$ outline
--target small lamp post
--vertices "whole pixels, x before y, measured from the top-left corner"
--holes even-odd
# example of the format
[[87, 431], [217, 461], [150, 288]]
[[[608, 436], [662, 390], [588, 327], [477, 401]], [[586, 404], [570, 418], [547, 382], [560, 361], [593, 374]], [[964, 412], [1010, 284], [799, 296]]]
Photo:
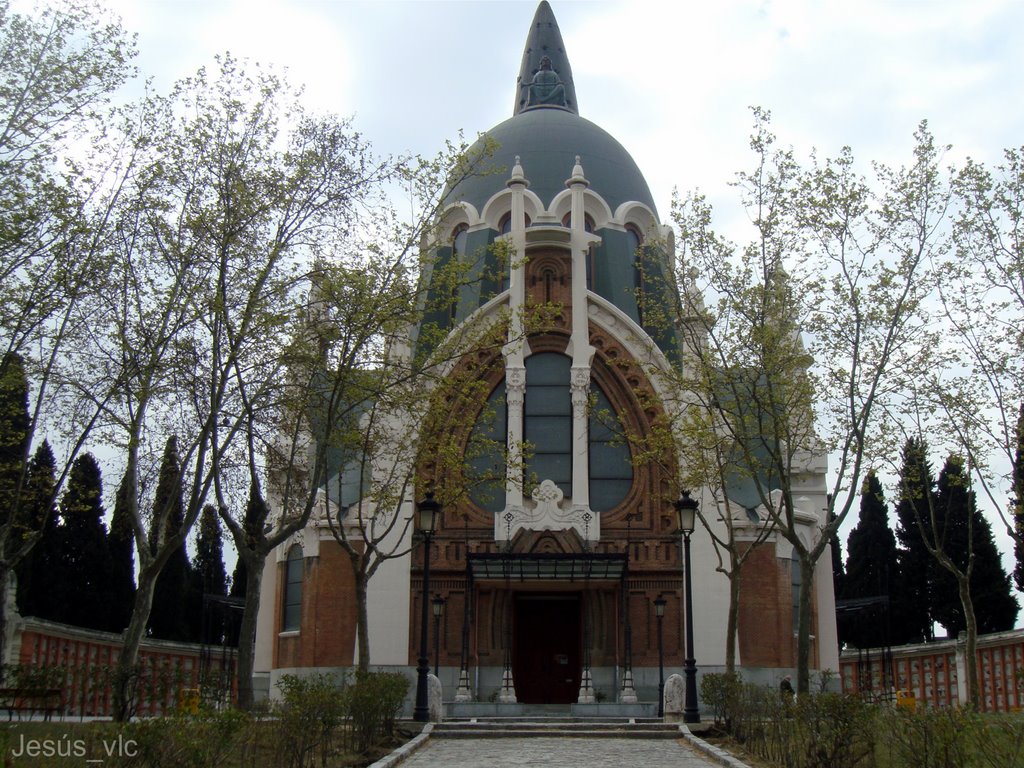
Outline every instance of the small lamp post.
[[660, 594], [653, 602], [657, 624], [657, 637], [658, 647], [659, 669], [658, 702], [658, 717], [664, 717], [664, 691], [663, 636], [663, 623], [666, 601]]
[[439, 631], [440, 621], [444, 612], [446, 601], [440, 594], [436, 594], [432, 601], [432, 608], [434, 619], [434, 675], [438, 677], [439, 669]]
[[433, 492], [429, 491], [423, 500], [417, 504], [417, 514], [418, 526], [424, 542], [423, 585], [422, 593], [420, 647], [417, 669], [417, 685], [414, 712], [414, 721], [427, 722], [429, 718], [428, 691], [428, 682], [427, 677], [430, 671], [428, 653], [429, 612], [430, 594], [429, 589], [430, 545], [442, 507], [434, 498]]
[[686, 657], [684, 661], [684, 671], [685, 693], [683, 718], [686, 723], [700, 723], [700, 714], [697, 702], [696, 677], [696, 667], [694, 650], [691, 575], [690, 536], [694, 530], [698, 505], [697, 500], [692, 498], [688, 490], [683, 490], [679, 499], [675, 504], [679, 529], [684, 539], [684, 606], [686, 629]]

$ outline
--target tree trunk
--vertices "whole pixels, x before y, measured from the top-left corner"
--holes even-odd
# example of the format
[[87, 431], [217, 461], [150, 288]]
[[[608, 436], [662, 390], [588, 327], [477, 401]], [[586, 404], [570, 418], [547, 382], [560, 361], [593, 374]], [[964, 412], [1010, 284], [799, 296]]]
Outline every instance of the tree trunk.
[[246, 711], [251, 710], [254, 705], [253, 676], [258, 613], [260, 608], [262, 576], [267, 553], [251, 552], [251, 555], [245, 557], [246, 573], [246, 588], [244, 609], [239, 632], [237, 664], [238, 707]]
[[800, 553], [799, 563], [801, 576], [799, 595], [797, 654], [797, 694], [807, 694], [810, 689], [810, 639], [812, 620], [812, 603], [811, 599], [813, 592], [814, 563], [809, 559], [805, 553]]
[[738, 614], [739, 608], [741, 572], [739, 568], [734, 565], [732, 571], [729, 575], [730, 591], [730, 600], [728, 609], [727, 624], [725, 665], [727, 673], [734, 673], [736, 661], [736, 642], [738, 630]]
[[355, 573], [355, 592], [357, 613], [358, 668], [360, 672], [369, 672], [370, 652], [368, 624], [368, 616], [367, 593], [368, 577], [365, 572], [358, 569]]
[[978, 709], [980, 694], [976, 651], [977, 639], [977, 623], [970, 590], [969, 577], [963, 573], [957, 572], [958, 590], [964, 612], [966, 641], [965, 651], [966, 655], [965, 663], [967, 691], [967, 699], [970, 706], [976, 710]]
[[125, 722], [132, 716], [134, 708], [134, 687], [138, 673], [137, 666], [139, 648], [145, 632], [152, 606], [155, 583], [159, 570], [143, 568], [140, 572], [131, 618], [124, 634], [124, 638], [113, 681], [113, 717], [116, 722]]

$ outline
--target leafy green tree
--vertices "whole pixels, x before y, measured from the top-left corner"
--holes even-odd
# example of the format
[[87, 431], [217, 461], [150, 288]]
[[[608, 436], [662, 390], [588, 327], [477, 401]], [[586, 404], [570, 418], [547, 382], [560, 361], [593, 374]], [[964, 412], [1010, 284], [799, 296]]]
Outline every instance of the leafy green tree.
[[[188, 588], [191, 578], [191, 568], [184, 539], [173, 548], [156, 578], [153, 589], [152, 608], [149, 618], [149, 628], [153, 636], [158, 638], [183, 641], [192, 639], [189, 618]], [[182, 477], [176, 437], [172, 435], [166, 441], [158, 483], [155, 494], [153, 519], [164, 519], [162, 536], [152, 531], [151, 554], [156, 554], [162, 541], [177, 540], [184, 526], [184, 505], [182, 497]]]
[[880, 598], [885, 602], [867, 605], [861, 610], [852, 614], [845, 628], [844, 639], [859, 648], [882, 647], [890, 644], [890, 611], [894, 589], [899, 582], [900, 577], [897, 559], [896, 539], [889, 525], [889, 510], [884, 498], [882, 486], [875, 472], [869, 471], [862, 486], [859, 522], [849, 535], [846, 576], [841, 594], [844, 599], [857, 600]]
[[60, 594], [60, 582], [58, 577], [61, 561], [59, 545], [58, 514], [55, 498], [55, 458], [48, 442], [44, 440], [34, 454], [28, 469], [27, 484], [27, 497], [24, 502], [26, 514], [30, 518], [32, 530], [41, 531], [41, 537], [29, 553], [21, 560], [16, 569], [18, 581], [18, 608], [22, 615], [51, 619], [56, 619], [56, 607]]
[[968, 574], [971, 601], [975, 614], [978, 633], [988, 633], [1013, 629], [1019, 606], [1013, 595], [1009, 576], [1003, 569], [990, 524], [979, 512], [963, 461], [960, 457], [953, 456], [948, 458], [939, 477], [935, 502], [935, 518], [943, 552], [954, 568], [948, 566], [937, 573], [932, 591], [932, 615], [952, 637], [967, 629], [966, 608], [958, 597], [958, 573]]
[[[944, 216], [942, 179], [937, 173], [939, 152], [924, 124], [917, 132], [913, 160], [902, 169], [876, 165], [873, 184], [858, 174], [849, 148], [834, 158], [801, 165], [793, 151], [777, 147], [766, 112], [757, 109], [751, 143], [755, 158], [753, 170], [738, 175], [736, 184], [753, 227], [752, 241], [739, 248], [713, 231], [711, 209], [700, 195], [691, 195], [676, 206], [681, 323], [685, 341], [684, 365], [678, 381], [681, 465], [703, 466], [689, 460], [693, 445], [709, 435], [684, 423], [696, 409], [713, 414], [697, 419], [733, 441], [734, 471], [745, 479], [782, 540], [792, 547], [800, 578], [796, 658], [798, 691], [808, 692], [816, 564], [851, 511], [868, 465], [885, 458], [895, 429], [891, 417], [903, 381], [932, 354], [928, 323], [921, 311], [921, 299], [931, 287], [928, 271], [934, 249], [931, 224]], [[810, 468], [821, 466], [826, 455], [836, 457], [820, 494], [827, 508], [817, 525], [809, 528], [806, 517], [819, 511], [798, 508]], [[692, 487], [710, 484], [693, 477], [684, 479]]]
[[[82, 398], [80, 370], [67, 364], [66, 351], [81, 348], [91, 320], [83, 304], [106, 271], [107, 256], [94, 224], [102, 218], [89, 202], [105, 181], [82, 170], [65, 150], [74, 142], [76, 147], [88, 146], [89, 138], [101, 132], [106, 101], [133, 73], [134, 44], [117, 21], [87, 2], [72, 0], [17, 13], [6, 0], [0, 2], [0, 189], [0, 379], [24, 369], [32, 384], [17, 488], [23, 488], [30, 447], [47, 431], [47, 419], [67, 449], [55, 464], [55, 480], [49, 505], [54, 504], [74, 461], [93, 428], [119, 377], [111, 374]], [[20, 491], [3, 503], [5, 517], [0, 525], [0, 592], [5, 591], [8, 573], [30, 550], [39, 536], [24, 529]], [[0, 614], [0, 645], [6, 639]]]
[[109, 620], [109, 585], [110, 577], [106, 527], [103, 522], [105, 510], [102, 504], [102, 480], [100, 467], [91, 453], [83, 453], [74, 461], [60, 505], [61, 524], [57, 531], [60, 556], [59, 573], [59, 609], [55, 619], [76, 626], [105, 630]]
[[908, 438], [902, 452], [902, 465], [898, 484], [897, 521], [897, 536], [900, 546], [897, 556], [900, 577], [894, 597], [892, 639], [896, 645], [932, 639], [931, 590], [937, 565], [927, 549], [922, 531], [930, 531], [929, 499], [934, 491], [934, 481], [928, 460], [926, 444], [920, 438]]
[[[305, 324], [311, 277], [318, 259], [340, 261], [349, 253], [387, 265], [394, 255], [368, 237], [387, 181], [397, 175], [398, 163], [376, 159], [349, 122], [308, 114], [287, 84], [273, 72], [223, 56], [212, 69], [178, 82], [167, 97], [151, 96], [123, 115], [117, 131], [110, 131], [111, 153], [120, 158], [121, 180], [109, 238], [113, 262], [106, 289], [91, 296], [94, 324], [103, 338], [85, 352], [102, 357], [87, 370], [121, 372], [119, 388], [104, 410], [104, 427], [126, 455], [124, 497], [134, 533], [139, 574], [133, 610], [119, 662], [116, 714], [123, 718], [129, 713], [128, 686], [151, 609], [153, 583], [167, 560], [180, 548], [212, 496], [241, 553], [247, 548], [245, 532], [229, 524], [230, 510], [240, 510], [251, 477], [277, 471], [277, 450], [293, 463], [308, 455], [307, 422], [290, 434], [292, 414], [301, 414], [310, 379], [298, 383], [287, 375], [307, 353], [294, 331]], [[154, 505], [152, 516], [141, 513], [149, 498], [143, 480], [151, 470], [154, 440], [177, 433], [184, 522], [173, 536], [167, 533], [168, 505]], [[314, 506], [291, 500], [274, 520], [259, 522], [260, 558], [303, 526]], [[241, 703], [251, 702], [251, 650], [240, 652]], [[310, 495], [309, 475], [306, 469], [293, 492]], [[261, 560], [246, 573], [249, 585], [263, 573]], [[259, 588], [247, 590], [247, 598], [258, 606]], [[303, 436], [284, 449], [292, 434]]]

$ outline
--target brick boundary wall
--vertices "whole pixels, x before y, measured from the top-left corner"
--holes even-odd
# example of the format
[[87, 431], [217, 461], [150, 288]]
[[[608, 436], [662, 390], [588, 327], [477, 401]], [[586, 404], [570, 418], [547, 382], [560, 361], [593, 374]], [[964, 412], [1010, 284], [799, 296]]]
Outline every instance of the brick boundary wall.
[[[123, 638], [117, 634], [81, 628], [30, 617], [15, 617], [9, 630], [6, 656], [10, 662], [25, 667], [63, 668], [63, 711], [66, 716], [110, 717], [112, 713], [112, 693], [108, 673], [118, 661]], [[135, 714], [143, 717], [175, 712], [182, 704], [183, 692], [198, 689], [203, 700], [216, 706], [232, 703], [237, 693], [236, 654], [234, 647], [210, 646], [145, 638], [140, 646], [139, 665], [141, 670]]]
[[[920, 703], [935, 707], [946, 707], [965, 703], [966, 694], [958, 685], [958, 678], [965, 672], [966, 655], [963, 642], [952, 639], [882, 649], [844, 650], [839, 661], [843, 693], [872, 695], [891, 698], [901, 691], [909, 692]], [[993, 712], [1020, 711], [1024, 705], [1024, 628], [979, 636], [976, 655], [981, 688], [979, 702], [980, 711]], [[891, 668], [886, 666], [886, 654], [891, 654]]]

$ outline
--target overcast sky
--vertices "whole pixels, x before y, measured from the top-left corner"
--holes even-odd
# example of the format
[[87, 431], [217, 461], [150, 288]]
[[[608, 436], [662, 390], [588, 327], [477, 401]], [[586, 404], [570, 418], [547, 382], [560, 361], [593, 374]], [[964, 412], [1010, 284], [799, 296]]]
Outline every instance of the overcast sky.
[[[646, 176], [662, 218], [667, 215], [673, 188], [703, 190], [718, 207], [736, 206], [728, 182], [751, 163], [747, 140], [752, 123], [749, 106], [770, 108], [776, 135], [803, 157], [812, 147], [829, 156], [849, 144], [867, 171], [869, 159], [901, 164], [910, 158], [914, 128], [925, 118], [939, 142], [953, 144], [950, 163], [968, 156], [997, 162], [1004, 147], [1024, 145], [1024, 101], [1019, 84], [1024, 68], [1024, 3], [1017, 0], [764, 0], [648, 2], [619, 0], [552, 0], [572, 66], [580, 114], [605, 128], [628, 149]], [[104, 0], [139, 37], [139, 67], [160, 93], [221, 51], [288, 68], [292, 83], [305, 85], [308, 106], [353, 117], [357, 126], [381, 153], [415, 152], [432, 155], [461, 129], [470, 138], [511, 116], [521, 52], [537, 5], [534, 0], [493, 2], [310, 0]], [[1008, 537], [1000, 535], [1000, 547], [1008, 554]]]
[[[605, 128], [629, 150], [648, 179], [661, 214], [666, 215], [673, 187], [704, 190], [718, 200], [735, 172], [749, 164], [750, 105], [771, 109], [777, 135], [801, 153], [813, 147], [829, 155], [848, 143], [859, 158], [901, 163], [909, 155], [913, 130], [925, 118], [940, 142], [954, 144], [953, 158], [996, 159], [1002, 148], [1024, 143], [1024, 103], [1018, 83], [1024, 68], [1024, 49], [1018, 36], [1024, 27], [1024, 4], [1016, 0], [857, 0], [766, 0], [668, 3], [585, 0], [553, 0], [552, 5], [570, 56], [581, 114]], [[306, 84], [308, 105], [350, 117], [381, 152], [433, 152], [461, 129], [470, 137], [511, 116], [515, 79], [536, 2], [477, 2], [314, 0], [106, 0], [139, 35], [141, 71], [153, 77], [160, 92], [222, 51], [287, 67], [294, 82]]]

